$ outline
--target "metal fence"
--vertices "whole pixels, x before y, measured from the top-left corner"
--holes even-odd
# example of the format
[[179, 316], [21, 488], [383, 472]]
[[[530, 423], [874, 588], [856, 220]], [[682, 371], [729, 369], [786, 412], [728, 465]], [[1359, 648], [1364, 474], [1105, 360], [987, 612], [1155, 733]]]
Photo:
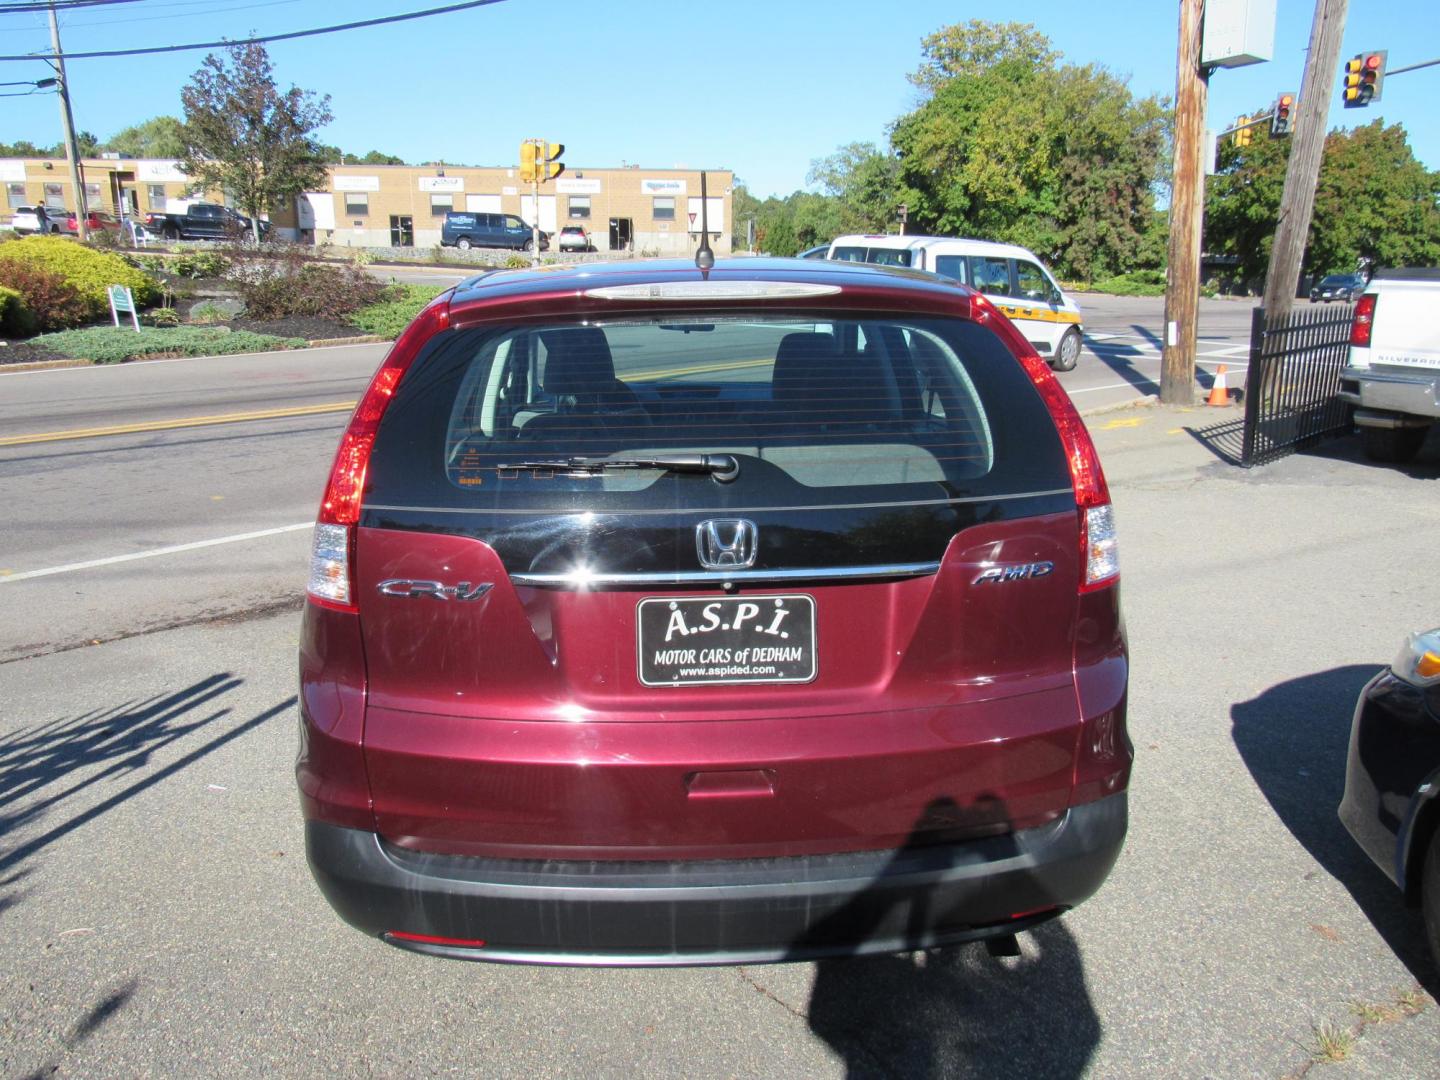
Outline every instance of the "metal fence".
[[1263, 307], [1253, 311], [1241, 463], [1246, 467], [1268, 463], [1332, 436], [1349, 432], [1351, 425], [1348, 405], [1337, 397], [1341, 371], [1347, 361], [1354, 306], [1294, 308], [1282, 325], [1269, 324]]

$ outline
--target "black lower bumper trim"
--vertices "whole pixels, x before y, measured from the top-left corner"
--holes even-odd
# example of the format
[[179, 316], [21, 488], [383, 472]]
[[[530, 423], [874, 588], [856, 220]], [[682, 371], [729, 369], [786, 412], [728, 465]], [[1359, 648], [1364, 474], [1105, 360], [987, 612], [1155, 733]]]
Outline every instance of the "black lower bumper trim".
[[[313, 874], [330, 903], [347, 923], [413, 951], [474, 960], [597, 965], [680, 965], [771, 962], [919, 949], [1023, 930], [1083, 901], [1101, 885], [1119, 855], [1127, 825], [1127, 798], [1123, 793], [1071, 809], [1048, 826], [961, 844], [805, 857], [663, 863], [535, 862], [425, 854], [394, 848], [372, 833], [307, 821], [307, 851]], [[486, 942], [481, 948], [389, 938], [391, 932]]]

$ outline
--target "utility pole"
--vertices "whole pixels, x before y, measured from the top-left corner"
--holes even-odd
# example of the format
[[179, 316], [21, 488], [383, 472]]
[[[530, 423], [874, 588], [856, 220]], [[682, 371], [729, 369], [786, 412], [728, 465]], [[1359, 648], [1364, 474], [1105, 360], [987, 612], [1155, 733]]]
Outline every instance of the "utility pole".
[[1297, 288], [1300, 267], [1306, 245], [1326, 135], [1329, 104], [1338, 68], [1338, 56], [1347, 14], [1348, 0], [1317, 0], [1308, 52], [1297, 109], [1281, 204], [1266, 281], [1263, 304], [1267, 323], [1272, 325], [1284, 319], [1291, 310]]
[[1160, 401], [1165, 404], [1193, 405], [1196, 333], [1197, 327], [1202, 222], [1206, 111], [1209, 71], [1200, 66], [1203, 0], [1180, 0], [1172, 191], [1170, 205], [1167, 284], [1165, 306], [1166, 333], [1161, 378]]
[[49, 21], [53, 54], [52, 63], [57, 75], [57, 86], [60, 102], [62, 126], [71, 179], [76, 195], [76, 209], [77, 235], [82, 242], [88, 239], [88, 208], [81, 171], [80, 157], [75, 138], [67, 78], [60, 42], [57, 17], [54, 0], [50, 0]]

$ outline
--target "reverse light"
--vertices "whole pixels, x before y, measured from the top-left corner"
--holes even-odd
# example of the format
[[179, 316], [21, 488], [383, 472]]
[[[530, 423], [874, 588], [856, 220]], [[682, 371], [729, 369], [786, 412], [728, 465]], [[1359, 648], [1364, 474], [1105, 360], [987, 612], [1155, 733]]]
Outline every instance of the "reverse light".
[[403, 375], [429, 340], [449, 327], [449, 295], [447, 291], [431, 302], [399, 337], [381, 365], [358, 404], [338, 448], [319, 512], [312, 548], [309, 594], [316, 603], [355, 612], [352, 564], [350, 554], [353, 542], [352, 532], [359, 519], [371, 451], [379, 424]]
[[1425, 687], [1440, 684], [1440, 628], [1430, 631], [1411, 635], [1391, 666], [1396, 676], [1417, 687]]
[[1367, 293], [1361, 296], [1356, 305], [1349, 345], [1368, 348], [1371, 344], [1374, 316], [1378, 298], [1377, 294]]

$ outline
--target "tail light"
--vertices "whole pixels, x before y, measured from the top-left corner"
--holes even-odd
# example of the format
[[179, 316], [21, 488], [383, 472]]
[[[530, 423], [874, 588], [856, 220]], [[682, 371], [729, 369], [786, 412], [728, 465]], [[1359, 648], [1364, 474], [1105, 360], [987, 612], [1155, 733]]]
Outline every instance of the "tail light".
[[427, 342], [448, 327], [450, 291], [434, 299], [399, 337], [381, 365], [358, 404], [337, 451], [317, 519], [312, 546], [311, 568], [307, 592], [314, 603], [350, 612], [357, 611], [353, 585], [354, 530], [359, 518], [369, 459], [378, 426], [403, 375]]
[[1378, 298], [1376, 294], [1366, 293], [1357, 301], [1350, 339], [1350, 345], [1368, 348], [1371, 343], [1374, 315]]
[[1039, 392], [1055, 424], [1067, 458], [1080, 519], [1080, 555], [1084, 572], [1080, 584], [1081, 593], [1116, 584], [1119, 576], [1118, 545], [1113, 510], [1102, 468], [1092, 440], [1073, 403], [1048, 366], [1009, 321], [1000, 317], [997, 309], [981, 294], [971, 299], [975, 319], [1000, 335], [1023, 366]]

